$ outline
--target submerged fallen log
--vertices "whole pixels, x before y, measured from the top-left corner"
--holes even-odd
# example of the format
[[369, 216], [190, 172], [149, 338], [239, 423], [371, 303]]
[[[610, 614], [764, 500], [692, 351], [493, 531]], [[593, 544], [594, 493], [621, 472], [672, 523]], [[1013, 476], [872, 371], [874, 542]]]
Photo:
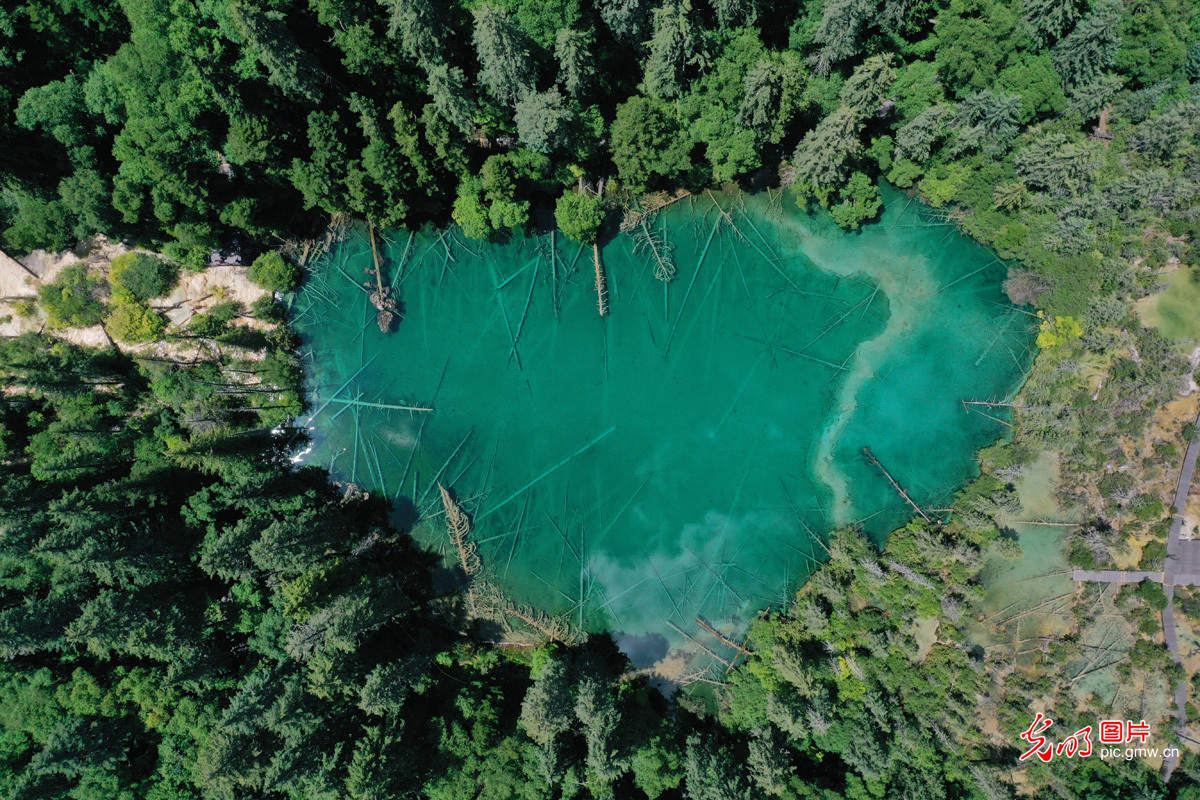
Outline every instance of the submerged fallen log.
[[593, 254], [595, 270], [595, 281], [598, 298], [598, 308], [600, 316], [606, 316], [608, 312], [608, 298], [607, 283], [600, 259], [598, 244], [593, 243]]
[[369, 223], [369, 233], [374, 263], [374, 270], [367, 269], [368, 274], [373, 274], [376, 280], [376, 286], [373, 290], [368, 283], [365, 288], [369, 288], [368, 297], [370, 302], [377, 309], [376, 322], [381, 331], [385, 333], [389, 332], [395, 319], [400, 316], [398, 304], [391, 294], [391, 288], [383, 284], [381, 264], [375, 238], [373, 223]]
[[644, 218], [632, 231], [635, 253], [646, 252], [650, 256], [655, 278], [666, 283], [674, 280], [676, 273], [676, 267], [671, 252], [671, 245], [656, 231], [651, 229]]
[[900, 496], [911, 506], [918, 515], [928, 522], [932, 523], [934, 522], [909, 495], [905, 489], [899, 484], [887, 470], [871, 452], [869, 447], [864, 447], [863, 451], [865, 458], [881, 472]]
[[488, 581], [479, 580], [477, 596], [479, 616], [499, 622], [509, 634], [517, 634], [521, 633], [511, 623], [515, 620], [525, 625], [539, 636], [538, 646], [550, 642], [559, 642], [569, 645], [578, 643], [582, 638], [579, 632], [573, 629], [570, 623], [561, 616], [551, 616], [530, 607], [516, 604], [497, 587]]
[[727, 667], [731, 667], [731, 662], [722, 657], [690, 635], [680, 627], [669, 620], [665, 620], [666, 624], [694, 645], [707, 654]]
[[[731, 661], [727, 662], [727, 666], [726, 673], [730, 672], [735, 666], [739, 657], [744, 655], [748, 657], [752, 654], [746, 648], [746, 644], [749, 639], [749, 634], [744, 642], [740, 644], [726, 637], [711, 626], [698, 616], [695, 620], [703, 629], [711, 634], [724, 644], [736, 651]], [[765, 616], [765, 610], [759, 617]]]
[[474, 544], [468, 541], [467, 537], [470, 532], [470, 519], [453, 498], [448, 490], [439, 481], [437, 485], [445, 511], [448, 531], [452, 542], [458, 553], [460, 564], [468, 578], [472, 578], [479, 573], [481, 566]]
[[980, 406], [996, 408], [1006, 407], [1009, 408], [1026, 409], [1028, 406], [1010, 402], [996, 402], [990, 401], [964, 400], [960, 401], [965, 405], [970, 406]]
[[639, 208], [628, 207], [620, 225], [620, 230], [627, 233], [655, 214], [662, 209], [691, 195], [685, 190], [679, 189], [672, 195], [662, 192], [642, 196], [639, 201]]
[[469, 610], [472, 616], [478, 615], [478, 607], [475, 589], [475, 579], [482, 566], [474, 544], [467, 539], [471, 527], [469, 518], [445, 487], [439, 481], [437, 485], [445, 511], [449, 536], [457, 552], [460, 564], [466, 576], [467, 584], [466, 596]]

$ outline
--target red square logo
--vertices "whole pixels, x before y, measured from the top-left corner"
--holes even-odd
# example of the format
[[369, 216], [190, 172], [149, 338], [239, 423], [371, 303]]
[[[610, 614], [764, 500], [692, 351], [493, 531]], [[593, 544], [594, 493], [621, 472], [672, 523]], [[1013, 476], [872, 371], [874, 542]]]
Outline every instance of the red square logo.
[[1099, 724], [1099, 742], [1102, 744], [1121, 744], [1126, 742], [1128, 737], [1125, 731], [1125, 722], [1121, 720], [1102, 720]]

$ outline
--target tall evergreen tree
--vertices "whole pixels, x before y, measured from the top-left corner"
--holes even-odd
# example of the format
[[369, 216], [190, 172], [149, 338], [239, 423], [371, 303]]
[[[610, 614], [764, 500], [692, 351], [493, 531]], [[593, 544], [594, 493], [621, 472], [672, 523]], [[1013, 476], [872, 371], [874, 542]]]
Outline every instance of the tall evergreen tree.
[[599, 13], [604, 22], [618, 39], [632, 43], [640, 43], [646, 38], [647, 22], [647, 0], [598, 0]]
[[816, 72], [821, 75], [829, 74], [835, 65], [857, 54], [860, 47], [860, 39], [863, 27], [869, 22], [875, 11], [875, 0], [831, 0], [825, 4], [821, 20], [813, 35], [814, 42], [820, 46], [813, 58]]
[[939, 104], [926, 109], [898, 130], [895, 141], [898, 155], [902, 157], [919, 163], [928, 160], [936, 143], [950, 134], [950, 122], [956, 114], [954, 106], [947, 104]]
[[428, 75], [428, 90], [433, 102], [433, 106], [443, 118], [461, 132], [470, 135], [475, 132], [475, 107], [465, 74], [461, 69], [441, 63], [430, 68]]
[[754, 25], [757, 20], [759, 10], [757, 0], [714, 0], [713, 5], [717, 17], [718, 25], [723, 29], [728, 29]]
[[1079, 0], [1022, 0], [1022, 21], [1026, 31], [1039, 47], [1044, 48], [1051, 46], [1070, 30], [1080, 18], [1081, 12]]
[[350, 159], [346, 145], [347, 130], [338, 112], [313, 111], [308, 118], [308, 139], [312, 155], [307, 159], [294, 159], [292, 169], [292, 181], [304, 196], [306, 208], [318, 207], [330, 213], [348, 212], [352, 204], [347, 192], [345, 180]]
[[595, 75], [595, 54], [593, 50], [595, 43], [595, 38], [591, 30], [580, 30], [572, 28], [563, 28], [557, 32], [554, 50], [555, 57], [559, 64], [559, 82], [569, 97], [578, 98], [590, 88]]
[[1032, 188], [1043, 190], [1056, 195], [1078, 195], [1084, 193], [1090, 186], [1101, 163], [1094, 142], [1073, 142], [1064, 134], [1055, 132], [1042, 135], [1015, 153], [1014, 160], [1016, 175]]
[[288, 26], [283, 14], [266, 10], [253, 3], [244, 3], [235, 1], [224, 6], [223, 30], [257, 59], [266, 70], [269, 82], [291, 97], [304, 99], [312, 103], [319, 101], [328, 77], [310, 52], [300, 47]]
[[667, 114], [659, 103], [652, 99], [636, 96], [618, 107], [611, 130], [612, 142], [612, 156], [622, 180], [636, 191], [644, 190], [664, 179], [674, 179], [690, 166], [689, 152], [692, 142], [681, 131], [677, 122]]
[[403, 52], [427, 71], [444, 61], [444, 51], [445, 33], [444, 22], [438, 9], [431, 0], [380, 0], [381, 4], [389, 10], [388, 35], [394, 38], [399, 38]]
[[558, 89], [554, 87], [544, 92], [528, 92], [517, 102], [514, 114], [519, 139], [522, 145], [537, 153], [549, 153], [564, 146], [568, 127], [573, 117], [564, 97]]
[[729, 748], [720, 746], [710, 734], [694, 733], [688, 737], [684, 766], [689, 798], [696, 800], [751, 800], [754, 794], [743, 772], [735, 761]]
[[1192, 99], [1177, 104], [1163, 113], [1153, 116], [1137, 125], [1129, 139], [1130, 150], [1143, 154], [1152, 159], [1165, 161], [1175, 156], [1184, 150], [1189, 139], [1195, 136], [1200, 127], [1200, 101]]
[[738, 109], [736, 120], [738, 126], [754, 131], [759, 139], [765, 138], [766, 134], [774, 125], [781, 97], [783, 79], [781, 67], [769, 59], [762, 59], [747, 74], [744, 82], [743, 97]]
[[796, 770], [789, 762], [789, 756], [785, 741], [776, 728], [768, 726], [753, 731], [749, 742], [747, 764], [750, 777], [763, 793], [769, 796], [782, 796], [787, 790], [787, 780]]
[[857, 68], [846, 82], [839, 95], [841, 102], [864, 116], [875, 114], [886, 96], [887, 89], [895, 78], [895, 71], [892, 65], [893, 59], [890, 54], [869, 57]]
[[859, 133], [861, 126], [861, 118], [857, 111], [843, 105], [805, 135], [797, 146], [792, 159], [798, 183], [806, 186], [832, 188], [841, 184], [846, 178], [848, 160], [862, 149]]
[[654, 33], [649, 45], [649, 52], [645, 69], [645, 87], [650, 95], [659, 98], [675, 98], [685, 91], [686, 69], [695, 61], [698, 44], [690, 0], [669, 0], [664, 5], [654, 11]]
[[1064, 83], [1071, 89], [1088, 86], [1099, 80], [1107, 69], [1112, 66], [1121, 42], [1118, 25], [1122, 14], [1121, 0], [1098, 0], [1091, 10], [1066, 37], [1053, 48], [1053, 59], [1055, 67], [1063, 77]]
[[567, 662], [560, 658], [551, 658], [526, 693], [521, 706], [520, 725], [531, 739], [541, 745], [548, 745], [571, 728], [573, 720], [573, 694]]
[[360, 95], [352, 95], [349, 103], [353, 111], [359, 115], [359, 127], [367, 143], [362, 152], [361, 167], [349, 175], [348, 188], [356, 211], [383, 228], [401, 225], [407, 216], [407, 195], [416, 187], [411, 165], [398, 145], [394, 132], [383, 124], [373, 101]]
[[575, 708], [576, 715], [583, 728], [587, 751], [586, 760], [586, 773], [594, 796], [603, 797], [611, 795], [613, 785], [628, 770], [628, 760], [618, 747], [617, 731], [621, 723], [621, 716], [612, 689], [599, 679], [588, 676], [580, 682]]
[[1020, 115], [1020, 97], [995, 93], [985, 90], [963, 99], [955, 108], [953, 123], [958, 129], [955, 136], [954, 151], [961, 152], [976, 149], [993, 156], [1004, 152], [1019, 130], [1018, 120]]
[[486, 3], [475, 9], [473, 40], [481, 68], [479, 77], [482, 83], [498, 101], [512, 105], [525, 93], [533, 89], [534, 74], [530, 53], [523, 34], [514, 22], [507, 10]]

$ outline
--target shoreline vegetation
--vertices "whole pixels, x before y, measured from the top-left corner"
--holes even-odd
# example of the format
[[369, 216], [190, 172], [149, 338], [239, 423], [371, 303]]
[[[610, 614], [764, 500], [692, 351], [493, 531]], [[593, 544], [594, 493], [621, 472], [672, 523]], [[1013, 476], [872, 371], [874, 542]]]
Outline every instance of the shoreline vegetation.
[[[1113, 587], [1067, 581], [1069, 568], [1161, 570], [1171, 513], [1197, 521], [1196, 506], [1170, 509], [1169, 481], [1195, 428], [1195, 332], [1172, 301], [1143, 318], [1137, 304], [1196, 271], [1200, 230], [1200, 19], [1187, 0], [926, 0], [904, 3], [697, 0], [436, 4], [421, 0], [350, 2], [23, 2], [1, 11], [0, 224], [5, 252], [60, 251], [97, 234], [132, 245], [105, 269], [69, 264], [31, 295], [5, 296], [4, 325], [37, 318], [47, 325], [0, 342], [0, 796], [98, 798], [809, 798], [1200, 797], [1196, 730], [1176, 731], [1172, 695], [1178, 685], [1195, 704], [1200, 596], [1174, 590], [1184, 663], [1174, 664], [1162, 642], [1163, 589], [1152, 583]], [[604, 235], [605, 211], [649, 192], [699, 191], [733, 181], [823, 208], [847, 230], [869, 224], [879, 212], [881, 176], [1014, 264], [1004, 289], [1037, 318], [1039, 354], [1019, 395], [978, 401], [1013, 405], [1013, 437], [981, 452], [982, 476], [958, 494], [949, 524], [909, 523], [879, 552], [853, 530], [831, 534], [828, 559], [787, 608], [761, 618], [738, 647], [713, 639], [735, 664], [722, 684], [665, 699], [601, 636], [576, 644], [492, 647], [463, 631], [467, 606], [491, 601], [447, 589], [437, 563], [387, 523], [385, 503], [288, 462], [303, 404], [297, 341], [271, 295], [211, 301], [181, 324], [161, 299], [235, 252], [266, 293], [294, 290], [316, 244], [275, 251], [351, 216], [383, 231], [452, 220], [473, 239], [551, 223], [589, 245]], [[1035, 712], [1054, 718], [1053, 740], [1110, 716], [1151, 722], [1151, 747], [1182, 746], [1185, 755], [1165, 786], [1153, 759], [1017, 761]], [[53, 331], [99, 327], [118, 346], [80, 347]], [[1003, 562], [1031, 588], [1002, 599], [989, 580]], [[1033, 529], [1076, 521], [1057, 550]]]

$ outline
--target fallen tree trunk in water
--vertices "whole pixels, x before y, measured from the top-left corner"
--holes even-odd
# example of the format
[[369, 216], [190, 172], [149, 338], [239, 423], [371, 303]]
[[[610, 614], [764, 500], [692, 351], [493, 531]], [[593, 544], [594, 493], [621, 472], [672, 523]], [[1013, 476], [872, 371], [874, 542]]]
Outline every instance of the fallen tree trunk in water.
[[863, 452], [867, 460], [879, 469], [892, 486], [897, 492], [916, 512], [920, 516], [928, 522], [933, 523], [933, 521], [908, 494], [871, 452], [868, 447], [864, 447]]
[[[375, 267], [373, 273], [376, 279], [376, 289], [369, 291], [369, 301], [377, 310], [376, 321], [381, 331], [385, 333], [389, 332], [393, 322], [399, 314], [399, 309], [395, 299], [391, 297], [391, 289], [383, 284], [381, 265], [376, 243], [373, 224], [369, 222], [369, 235]], [[369, 274], [372, 270], [367, 270]]]
[[437, 484], [446, 515], [448, 533], [458, 555], [460, 564], [466, 576], [467, 584], [466, 596], [470, 614], [475, 617], [478, 613], [475, 592], [475, 577], [481, 569], [481, 563], [474, 544], [467, 539], [471, 527], [469, 518], [453, 498], [448, 490], [439, 482]]
[[598, 297], [598, 308], [600, 316], [606, 316], [608, 312], [607, 282], [603, 270], [600, 259], [598, 244], [593, 243], [593, 256], [594, 260], [596, 289]]

